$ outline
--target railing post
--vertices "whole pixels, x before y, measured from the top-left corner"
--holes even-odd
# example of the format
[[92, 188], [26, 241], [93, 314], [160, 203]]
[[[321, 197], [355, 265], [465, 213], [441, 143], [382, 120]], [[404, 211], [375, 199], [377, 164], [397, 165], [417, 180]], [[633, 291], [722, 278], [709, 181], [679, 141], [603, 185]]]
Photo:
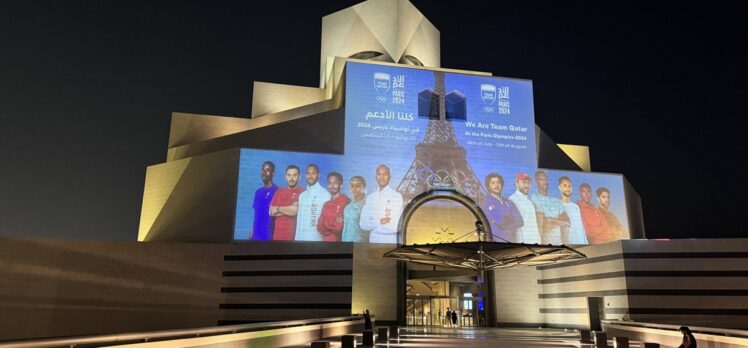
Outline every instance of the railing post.
[[374, 337], [373, 330], [364, 330], [363, 333], [363, 345], [369, 347], [373, 346], [374, 344], [374, 342], [373, 335]]
[[388, 340], [388, 334], [389, 328], [385, 327], [380, 327], [378, 328], [377, 343], [386, 343]]
[[595, 347], [598, 348], [607, 348], [607, 334], [604, 332], [600, 332], [596, 331], [594, 334]]
[[580, 343], [584, 343], [588, 344], [593, 343], [592, 339], [591, 332], [590, 330], [579, 330], [580, 336]]
[[342, 348], [356, 348], [356, 337], [353, 335], [346, 335], [342, 336]]
[[389, 327], [389, 338], [397, 338], [399, 337], [398, 326], [396, 325], [394, 325]]
[[629, 348], [629, 341], [627, 337], [614, 337], [613, 340], [613, 344], [614, 348]]

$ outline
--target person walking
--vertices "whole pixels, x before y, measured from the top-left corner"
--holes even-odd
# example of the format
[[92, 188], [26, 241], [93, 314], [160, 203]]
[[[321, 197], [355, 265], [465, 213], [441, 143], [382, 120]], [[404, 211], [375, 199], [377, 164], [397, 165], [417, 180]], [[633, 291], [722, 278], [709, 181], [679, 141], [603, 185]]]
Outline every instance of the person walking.
[[451, 313], [449, 306], [446, 311], [446, 315], [447, 327], [452, 327], [451, 316], [452, 311]]
[[457, 326], [457, 315], [456, 310], [453, 310], [451, 316], [452, 322], [452, 326], [455, 327]]

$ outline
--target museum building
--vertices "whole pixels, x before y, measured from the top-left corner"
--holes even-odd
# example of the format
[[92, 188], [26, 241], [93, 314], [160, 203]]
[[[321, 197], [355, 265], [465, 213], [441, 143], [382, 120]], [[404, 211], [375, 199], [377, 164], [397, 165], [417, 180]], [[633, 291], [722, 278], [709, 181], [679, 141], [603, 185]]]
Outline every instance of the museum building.
[[[167, 329], [342, 316], [370, 310], [378, 323], [414, 326], [443, 325], [446, 310], [459, 312], [460, 325], [600, 329], [604, 320], [748, 329], [748, 242], [742, 239], [647, 240], [639, 195], [622, 174], [593, 173], [587, 146], [558, 144], [535, 123], [531, 80], [497, 77], [490, 73], [440, 67], [440, 33], [408, 0], [370, 0], [323, 17], [318, 88], [254, 81], [251, 118], [173, 113], [165, 162], [147, 167], [137, 242], [83, 241], [2, 238], [0, 259], [6, 285], [0, 291], [4, 301], [0, 340]], [[480, 247], [463, 255], [461, 244]], [[474, 268], [476, 256], [491, 266]], [[29, 326], [17, 316], [38, 324]]]

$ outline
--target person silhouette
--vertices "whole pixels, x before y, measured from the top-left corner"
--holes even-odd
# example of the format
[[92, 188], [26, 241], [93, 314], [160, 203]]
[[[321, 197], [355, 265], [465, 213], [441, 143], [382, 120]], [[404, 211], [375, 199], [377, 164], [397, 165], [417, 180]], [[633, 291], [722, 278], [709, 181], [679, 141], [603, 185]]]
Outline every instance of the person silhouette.
[[683, 339], [681, 345], [677, 348], [697, 348], [697, 342], [695, 338], [690, 329], [686, 326], [682, 326], [678, 329], [683, 335]]
[[364, 330], [372, 330], [373, 328], [369, 310], [367, 308], [364, 312]]

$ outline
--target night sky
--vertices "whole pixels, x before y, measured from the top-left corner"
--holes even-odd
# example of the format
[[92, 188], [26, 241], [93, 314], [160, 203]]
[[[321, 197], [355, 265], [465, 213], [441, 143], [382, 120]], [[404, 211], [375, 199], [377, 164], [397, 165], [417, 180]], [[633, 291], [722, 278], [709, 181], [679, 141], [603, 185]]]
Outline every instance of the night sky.
[[[146, 166], [165, 162], [170, 116], [173, 111], [249, 117], [253, 80], [317, 87], [321, 17], [356, 3], [351, 1], [268, 2], [230, 1], [52, 1], [0, 0], [0, 235], [35, 236], [62, 238], [136, 240]], [[741, 162], [745, 159], [748, 100], [748, 3], [664, 4], [617, 2], [588, 3], [537, 1], [490, 2], [443, 1], [413, 1], [441, 32], [442, 67], [491, 72], [497, 76], [533, 79], [536, 123], [558, 143], [590, 145], [593, 171], [623, 173], [641, 195], [648, 238], [747, 237], [748, 178]]]

